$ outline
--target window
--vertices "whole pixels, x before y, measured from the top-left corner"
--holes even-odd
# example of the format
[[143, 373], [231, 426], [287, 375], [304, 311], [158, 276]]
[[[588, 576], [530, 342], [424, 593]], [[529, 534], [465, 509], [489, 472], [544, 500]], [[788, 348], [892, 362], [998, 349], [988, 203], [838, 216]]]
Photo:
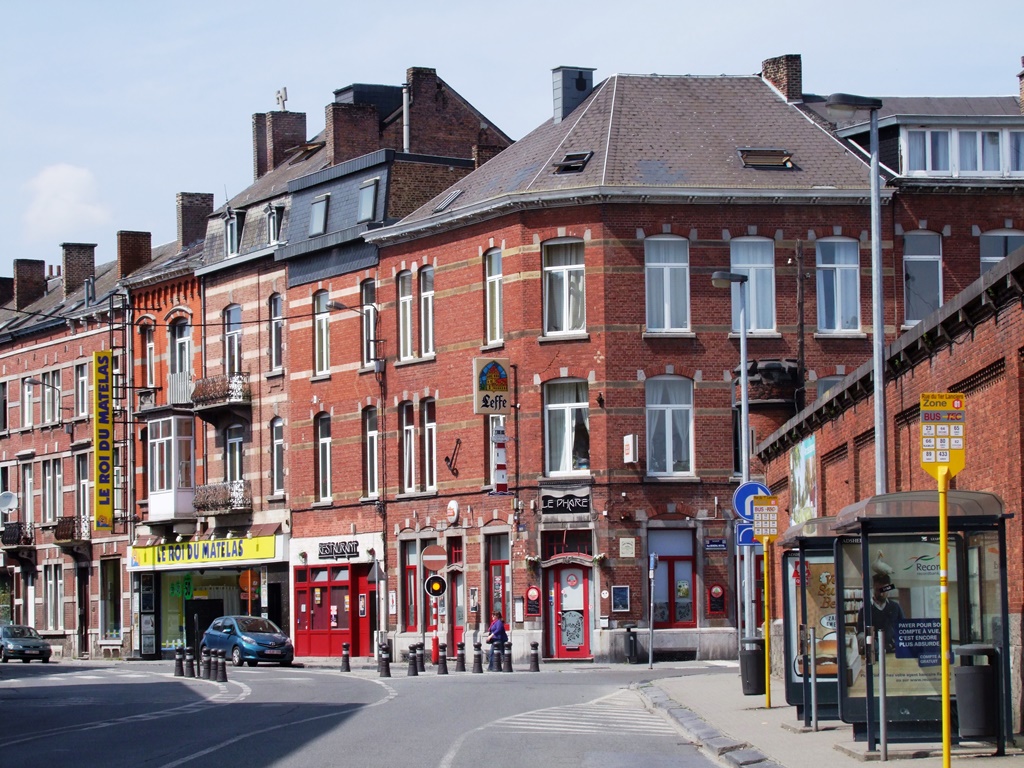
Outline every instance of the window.
[[434, 339], [434, 269], [430, 267], [424, 267], [419, 274], [420, 309], [421, 353], [424, 357], [435, 353]]
[[959, 171], [964, 172], [999, 172], [1001, 168], [1000, 131], [966, 131], [960, 130], [958, 134], [959, 152]]
[[41, 376], [42, 385], [41, 389], [42, 403], [42, 424], [52, 424], [60, 421], [61, 395], [61, 371], [44, 371]]
[[117, 559], [103, 559], [100, 564], [100, 580], [101, 612], [100, 621], [103, 640], [115, 640], [120, 639], [121, 633], [122, 588], [121, 583], [121, 562]]
[[283, 432], [283, 420], [279, 418], [274, 418], [271, 423], [272, 466], [271, 471], [271, 492], [276, 495], [284, 493], [284, 482], [285, 448]]
[[413, 403], [406, 401], [399, 405], [400, 446], [401, 468], [401, 492], [409, 493], [415, 491], [415, 462], [416, 446], [414, 416]]
[[412, 314], [413, 308], [412, 281], [411, 272], [405, 271], [397, 275], [399, 338], [399, 360], [406, 360], [413, 358], [412, 333]]
[[[144, 386], [149, 387], [155, 387], [155, 328], [151, 324], [140, 328], [141, 344], [143, 352], [143, 368]], [[76, 407], [77, 405], [77, 385], [76, 387]], [[77, 370], [76, 372], [76, 385], [77, 383]]]
[[358, 213], [357, 222], [361, 223], [374, 220], [375, 216], [377, 196], [378, 180], [376, 179], [364, 183], [360, 186], [358, 200]]
[[191, 417], [180, 417], [173, 420], [173, 425], [176, 430], [175, 441], [175, 458], [177, 469], [177, 487], [185, 489], [193, 487], [194, 457], [194, 443], [193, 422]]
[[689, 331], [689, 292], [688, 241], [680, 237], [654, 236], [644, 240], [646, 288], [646, 323], [648, 332]]
[[495, 484], [496, 480], [497, 450], [497, 444], [491, 439], [497, 429], [504, 429], [506, 421], [506, 416], [498, 414], [491, 414], [486, 417], [485, 425], [487, 429], [485, 436], [485, 445], [489, 446], [487, 466], [485, 468], [485, 484], [491, 486]]
[[425, 399], [420, 404], [422, 439], [423, 443], [422, 447], [423, 485], [424, 490], [436, 490], [437, 486], [436, 463], [436, 448], [437, 444], [435, 400], [431, 399]]
[[44, 596], [45, 628], [49, 630], [63, 630], [63, 607], [64, 597], [63, 568], [62, 564], [45, 564], [43, 570]]
[[1024, 131], [1011, 131], [1009, 134], [1009, 170], [1013, 173], [1019, 173], [1024, 172]]
[[908, 233], [904, 237], [905, 324], [910, 325], [916, 323], [942, 305], [941, 253], [941, 240], [939, 234], [927, 232]]
[[41, 522], [46, 523], [55, 522], [62, 512], [62, 494], [63, 490], [62, 475], [62, 463], [61, 459], [42, 460], [43, 485]]
[[8, 386], [7, 382], [0, 382], [0, 430], [5, 432], [9, 429], [8, 416]]
[[242, 481], [244, 477], [244, 429], [239, 423], [228, 427], [225, 434], [225, 481], [230, 482]]
[[819, 378], [815, 383], [816, 391], [816, 398], [820, 399], [843, 380], [844, 376], [835, 375], [837, 376], [827, 376]]
[[75, 512], [83, 521], [87, 521], [90, 515], [89, 470], [89, 456], [85, 452], [75, 455]]
[[859, 245], [854, 239], [824, 238], [816, 242], [818, 329], [822, 332], [860, 331]]
[[30, 524], [34, 523], [34, 471], [31, 463], [22, 464], [21, 471], [21, 492], [19, 501], [21, 508], [23, 522]]
[[503, 302], [502, 253], [500, 249], [491, 249], [484, 254], [486, 278], [486, 344], [500, 343], [503, 339]]
[[982, 234], [980, 238], [980, 255], [981, 273], [985, 272], [1015, 250], [1024, 246], [1024, 232], [1016, 232], [1008, 230], [1004, 230]]
[[665, 476], [693, 474], [693, 385], [691, 380], [674, 376], [660, 376], [647, 379], [645, 383], [647, 435], [647, 466], [649, 475]]
[[88, 365], [84, 363], [75, 365], [75, 403], [74, 407], [76, 416], [86, 416], [88, 407]]
[[544, 335], [554, 335], [582, 332], [586, 329], [585, 296], [584, 247], [582, 241], [555, 241], [543, 244], [544, 292]]
[[[774, 247], [773, 241], [762, 238], [744, 238], [731, 239], [731, 272], [747, 275], [746, 292], [746, 316], [748, 332], [769, 332], [775, 329]], [[737, 333], [740, 328], [739, 322], [740, 304], [740, 284], [734, 282], [731, 287], [732, 295], [732, 330]]]
[[589, 470], [589, 407], [587, 382], [578, 380], [562, 380], [545, 384], [546, 470], [548, 475]]
[[266, 209], [268, 240], [268, 244], [275, 244], [281, 241], [284, 213], [284, 206], [276, 205], [268, 205]]
[[241, 339], [242, 326], [241, 317], [241, 306], [233, 305], [225, 309], [223, 315], [224, 366], [226, 374], [230, 375], [240, 373], [242, 356]]
[[24, 378], [22, 382], [21, 407], [21, 426], [25, 428], [33, 426], [33, 412], [34, 408], [33, 387], [28, 378]]
[[695, 598], [696, 591], [695, 576], [694, 531], [687, 529], [650, 529], [648, 535], [649, 552], [659, 555], [654, 579], [653, 610], [654, 627], [691, 627], [696, 625]]
[[504, 618], [508, 621], [511, 614], [511, 593], [508, 589], [510, 579], [509, 538], [506, 533], [490, 534], [485, 537], [485, 546], [487, 577], [487, 615], [496, 610], [501, 611]]
[[313, 295], [314, 315], [314, 375], [321, 375], [329, 374], [330, 370], [329, 339], [329, 324], [328, 293], [324, 290]]
[[268, 301], [269, 321], [269, 363], [271, 370], [280, 370], [283, 366], [283, 338], [284, 326], [283, 299], [281, 295], [274, 293]]
[[582, 151], [580, 152], [572, 152], [566, 153], [561, 161], [553, 163], [556, 174], [580, 173], [584, 170], [589, 160], [593, 155], [593, 151]]
[[910, 130], [907, 135], [908, 157], [908, 170], [912, 173], [949, 172], [950, 168], [949, 146], [950, 142], [949, 130]]
[[414, 540], [407, 540], [400, 543], [402, 555], [402, 566], [404, 575], [402, 587], [403, 595], [403, 613], [402, 620], [406, 631], [416, 631], [418, 623], [417, 598], [419, 591], [419, 584], [418, 571], [419, 563], [418, 542]]
[[187, 321], [180, 319], [172, 322], [170, 326], [171, 344], [171, 363], [170, 368], [172, 374], [186, 374], [191, 372], [191, 327]]
[[228, 208], [228, 217], [225, 223], [225, 233], [226, 255], [229, 257], [237, 255], [240, 251], [242, 234], [245, 216], [244, 212], [238, 211], [234, 211]]
[[317, 455], [315, 481], [316, 485], [316, 498], [320, 501], [331, 501], [331, 424], [329, 414], [322, 413], [315, 418], [315, 435], [317, 447]]
[[361, 327], [362, 365], [367, 366], [373, 364], [377, 357], [376, 339], [377, 316], [375, 282], [372, 280], [365, 280], [360, 287], [361, 314], [362, 322]]
[[378, 413], [376, 407], [367, 407], [363, 412], [364, 462], [364, 496], [370, 498], [377, 497], [379, 492], [378, 469]]
[[192, 419], [188, 417], [172, 417], [148, 422], [148, 462], [147, 466], [150, 493], [193, 487], [194, 448]]
[[309, 225], [309, 237], [323, 235], [326, 231], [329, 195], [323, 195], [314, 199], [311, 205]]

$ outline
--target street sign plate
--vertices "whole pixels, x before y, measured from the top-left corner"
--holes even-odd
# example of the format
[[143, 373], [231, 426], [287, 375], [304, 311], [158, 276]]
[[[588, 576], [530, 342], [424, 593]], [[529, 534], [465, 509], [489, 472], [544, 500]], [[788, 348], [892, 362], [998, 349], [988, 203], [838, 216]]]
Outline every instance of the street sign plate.
[[434, 597], [438, 597], [445, 594], [447, 585], [445, 580], [443, 577], [434, 575], [427, 578], [424, 585], [427, 595]]
[[758, 482], [750, 481], [740, 485], [733, 494], [733, 506], [734, 510], [740, 517], [749, 522], [753, 520], [752, 500], [756, 496], [764, 496], [769, 495], [770, 491], [764, 484]]
[[938, 479], [939, 468], [944, 466], [948, 468], [949, 477], [954, 477], [965, 465], [966, 443], [966, 425], [965, 396], [961, 393], [923, 393], [920, 398], [921, 450], [921, 467], [934, 478]]
[[438, 571], [444, 568], [447, 564], [447, 556], [444, 548], [438, 545], [429, 545], [423, 551], [421, 557], [421, 562], [424, 568], [431, 571]]
[[758, 543], [754, 538], [753, 523], [738, 523], [736, 527], [736, 532], [737, 546], [746, 547], [754, 547]]
[[774, 537], [778, 535], [778, 498], [774, 496], [755, 496], [752, 503], [754, 519], [753, 526], [755, 537]]

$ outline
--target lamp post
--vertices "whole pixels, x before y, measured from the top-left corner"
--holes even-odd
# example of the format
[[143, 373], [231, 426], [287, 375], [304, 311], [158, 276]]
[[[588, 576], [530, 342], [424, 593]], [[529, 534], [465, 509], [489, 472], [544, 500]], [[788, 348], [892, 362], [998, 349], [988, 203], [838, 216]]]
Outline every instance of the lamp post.
[[[715, 271], [712, 275], [712, 285], [717, 288], [731, 288], [733, 284], [738, 284], [739, 302], [740, 353], [741, 419], [740, 451], [741, 481], [746, 484], [750, 479], [749, 412], [748, 387], [747, 330], [746, 307], [746, 294], [748, 275], [725, 271]], [[743, 578], [741, 588], [743, 607], [743, 623], [749, 633], [755, 625], [753, 579], [754, 581], [754, 557], [750, 553], [744, 557]]]
[[878, 112], [883, 105], [880, 99], [835, 92], [827, 98], [826, 107], [834, 118], [851, 118], [857, 110], [870, 110], [870, 176], [872, 303], [873, 310], [872, 319], [874, 427], [875, 433], [875, 484], [876, 494], [885, 494], [887, 489], [887, 446], [884, 378], [884, 349], [885, 343], [882, 280], [881, 235], [881, 206], [879, 180]]

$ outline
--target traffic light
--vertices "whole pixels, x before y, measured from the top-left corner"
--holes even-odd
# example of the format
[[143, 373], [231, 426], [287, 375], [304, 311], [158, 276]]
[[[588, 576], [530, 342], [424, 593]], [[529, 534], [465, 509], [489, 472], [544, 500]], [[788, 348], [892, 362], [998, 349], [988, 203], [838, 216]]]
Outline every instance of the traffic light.
[[445, 579], [440, 576], [435, 575], [427, 578], [425, 582], [425, 590], [428, 595], [434, 597], [442, 596], [446, 591], [447, 585]]

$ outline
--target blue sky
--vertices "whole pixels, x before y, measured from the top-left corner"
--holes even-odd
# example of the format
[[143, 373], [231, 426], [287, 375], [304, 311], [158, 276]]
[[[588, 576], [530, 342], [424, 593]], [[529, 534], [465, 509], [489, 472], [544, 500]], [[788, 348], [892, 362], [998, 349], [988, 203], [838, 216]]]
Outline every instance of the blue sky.
[[252, 181], [251, 114], [276, 109], [275, 92], [286, 85], [289, 110], [306, 112], [310, 136], [323, 128], [324, 110], [334, 90], [354, 82], [400, 84], [409, 66], [429, 67], [516, 140], [551, 116], [551, 68], [561, 65], [595, 67], [595, 83], [613, 73], [753, 74], [765, 58], [788, 53], [802, 54], [805, 92], [843, 91], [871, 95], [1015, 95], [1024, 51], [1018, 2], [995, 0], [971, 6], [959, 2], [823, 4], [818, 0], [698, 3], [676, 0], [594, 1], [568, 4], [531, 0], [501, 4], [449, 0], [445, 3], [264, 2], [181, 1], [161, 4], [103, 0], [64, 2], [37, 0], [7, 5], [0, 35], [0, 141], [4, 182], [0, 187], [0, 228], [7, 234], [0, 252], [0, 276], [11, 276], [13, 258], [32, 258], [60, 264], [62, 242], [97, 242], [97, 263], [114, 260], [117, 230], [151, 231], [155, 245], [174, 240], [176, 192], [213, 192], [218, 205]]

